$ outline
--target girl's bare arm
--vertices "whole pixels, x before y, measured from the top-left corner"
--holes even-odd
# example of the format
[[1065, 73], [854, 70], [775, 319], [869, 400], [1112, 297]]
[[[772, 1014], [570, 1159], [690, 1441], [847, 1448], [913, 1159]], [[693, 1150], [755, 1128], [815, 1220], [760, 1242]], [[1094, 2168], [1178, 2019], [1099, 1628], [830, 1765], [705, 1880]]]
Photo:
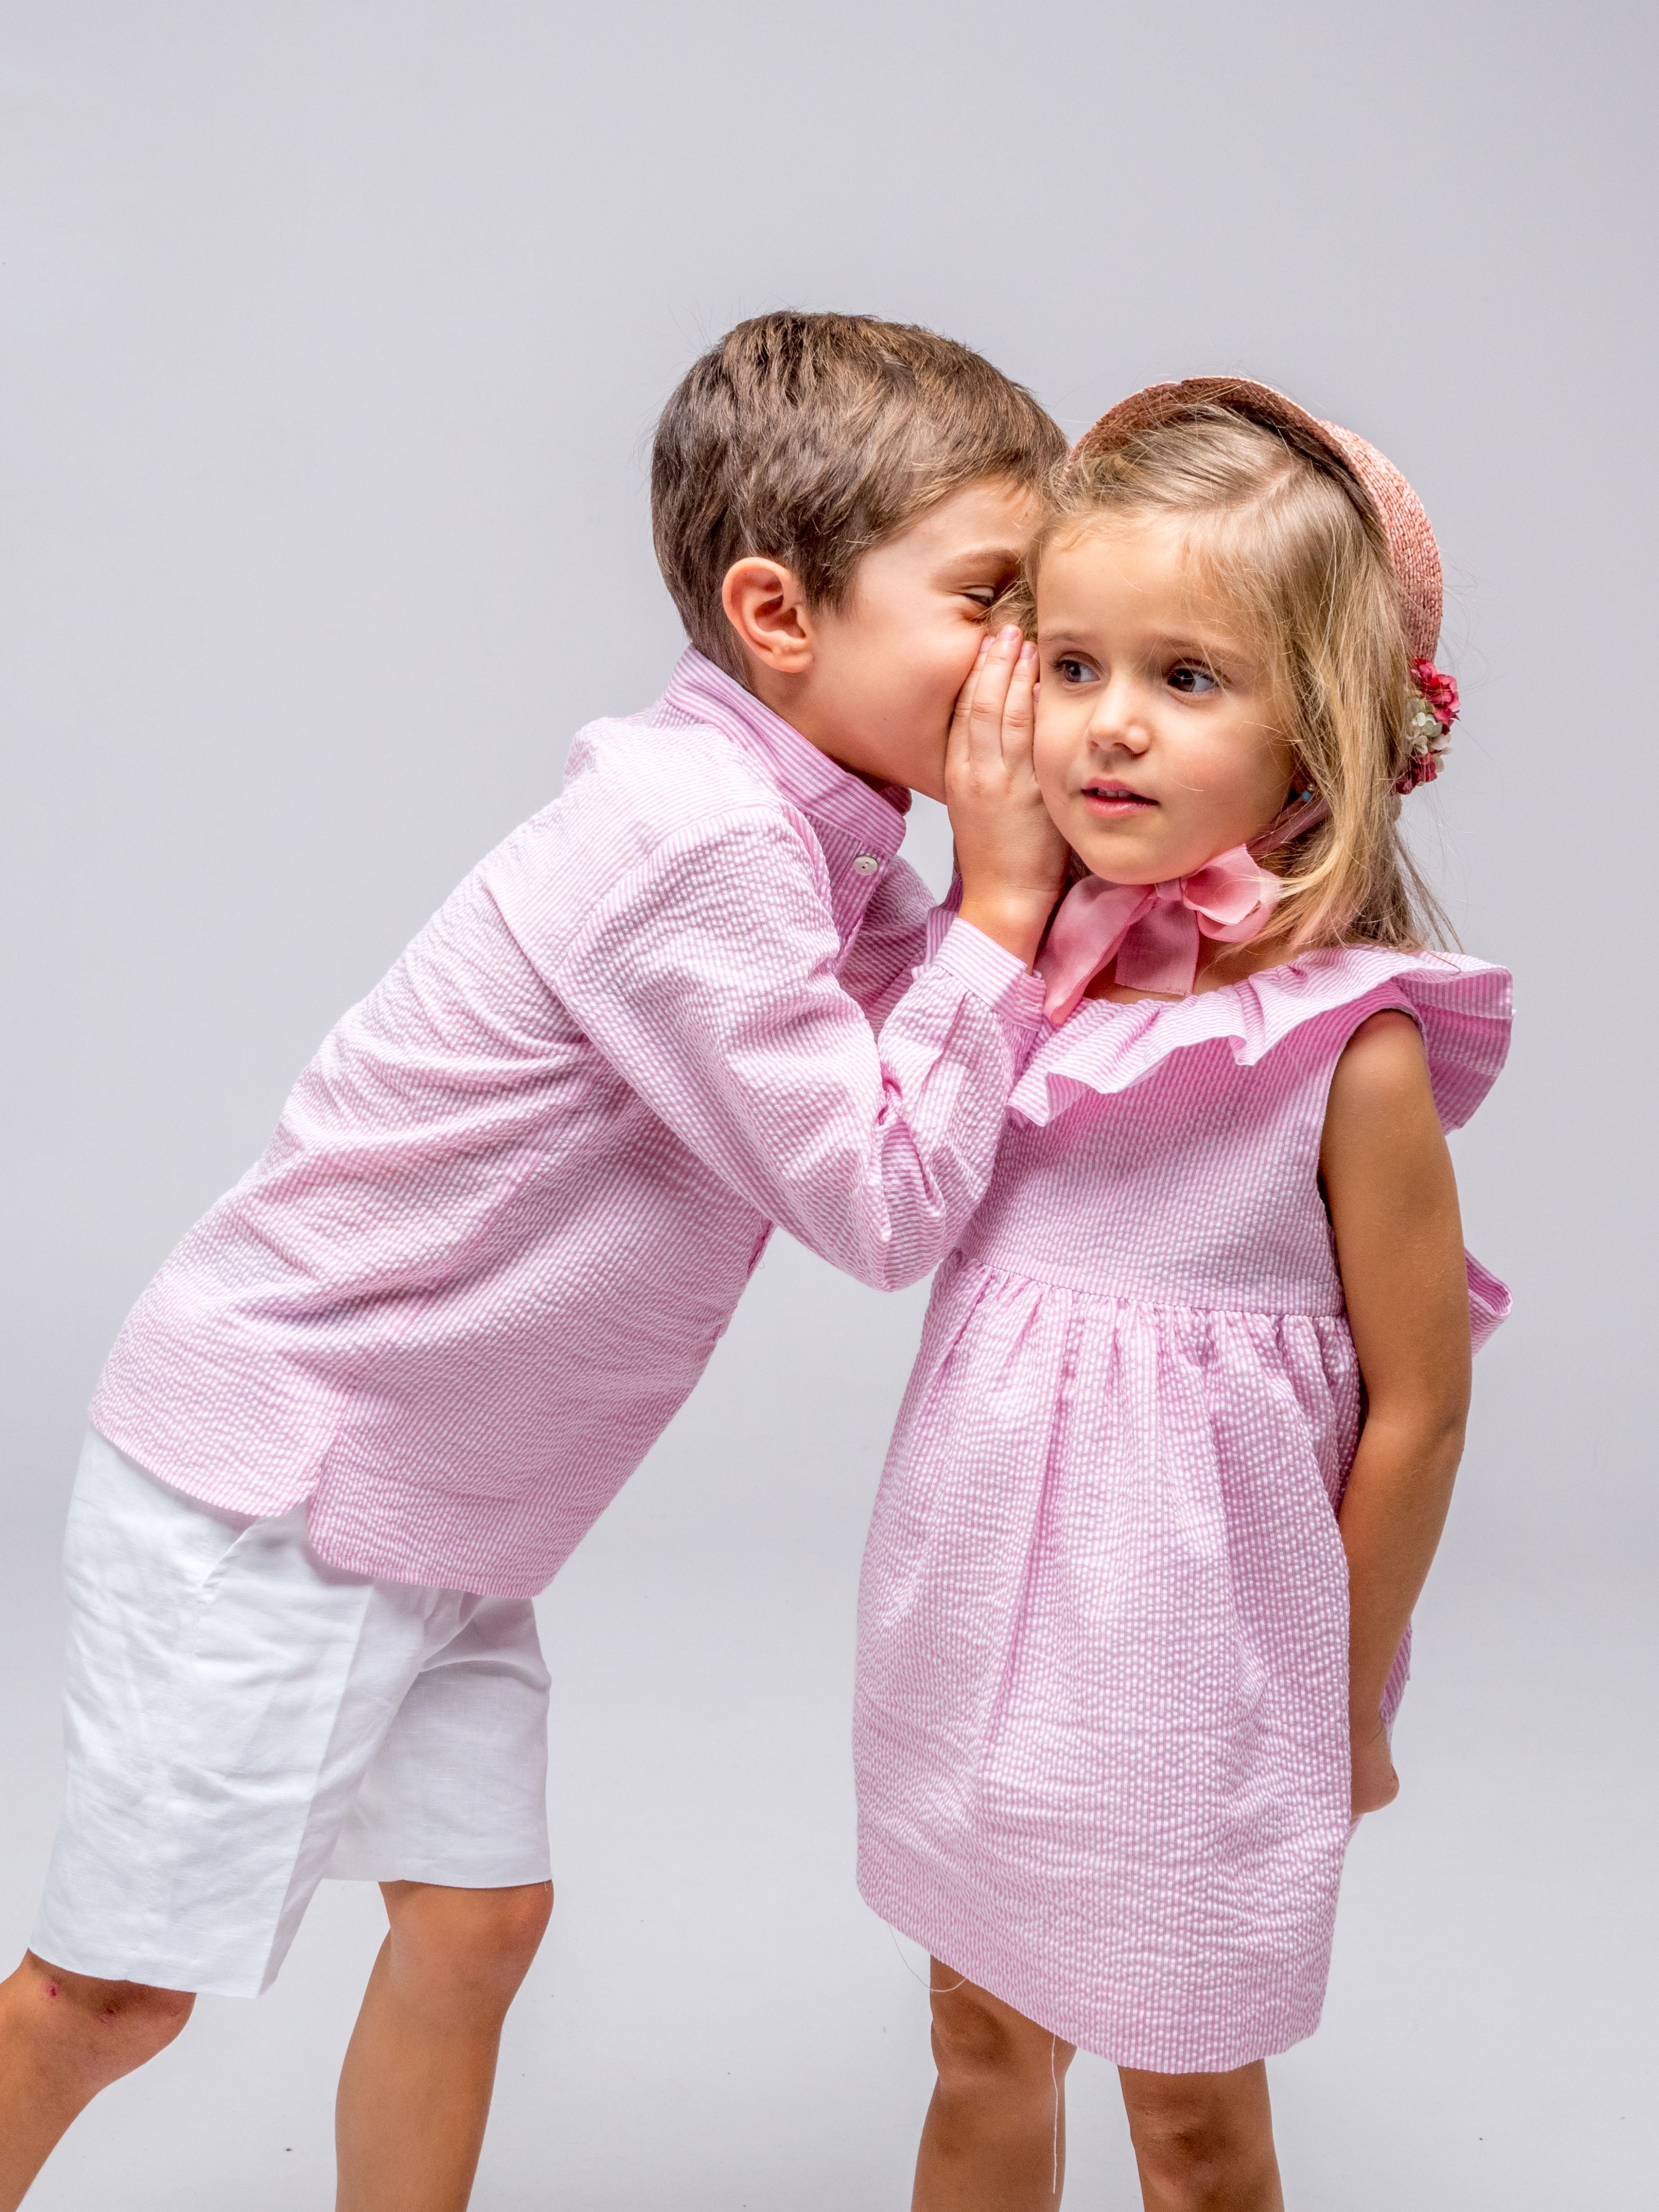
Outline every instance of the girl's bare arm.
[[1420, 1034], [1409, 1016], [1391, 1011], [1373, 1016], [1353, 1034], [1332, 1079], [1320, 1164], [1353, 1340], [1366, 1392], [1366, 1417], [1339, 1517], [1350, 1579], [1350, 1705], [1355, 1816], [1389, 1802], [1398, 1789], [1380, 1718], [1382, 1691], [1440, 1538], [1462, 1448], [1470, 1387], [1471, 1340], [1466, 1270], [1456, 1189], [1448, 1149], [1435, 1112]]

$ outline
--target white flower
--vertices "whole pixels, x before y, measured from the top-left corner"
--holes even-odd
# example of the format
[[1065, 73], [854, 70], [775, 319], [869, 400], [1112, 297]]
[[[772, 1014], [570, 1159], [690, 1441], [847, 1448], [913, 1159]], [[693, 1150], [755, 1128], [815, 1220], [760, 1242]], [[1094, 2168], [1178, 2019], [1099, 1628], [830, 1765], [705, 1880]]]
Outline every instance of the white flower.
[[1429, 750], [1437, 748], [1443, 741], [1443, 732], [1439, 721], [1426, 702], [1419, 698], [1413, 705], [1407, 724], [1408, 747], [1411, 751]]

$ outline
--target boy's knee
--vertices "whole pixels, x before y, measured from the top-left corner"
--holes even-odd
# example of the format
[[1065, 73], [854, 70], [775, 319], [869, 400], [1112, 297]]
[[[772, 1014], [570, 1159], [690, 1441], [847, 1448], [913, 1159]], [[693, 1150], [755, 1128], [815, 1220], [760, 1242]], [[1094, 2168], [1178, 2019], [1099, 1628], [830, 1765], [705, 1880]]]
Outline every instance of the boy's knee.
[[154, 2057], [179, 2035], [191, 2015], [195, 2002], [193, 1994], [125, 1981], [103, 1980], [62, 1970], [29, 1954], [15, 1984], [33, 2038], [52, 2043], [66, 2058], [102, 2082], [117, 2079]]
[[462, 1889], [426, 1884], [402, 1883], [386, 1885], [395, 1962], [400, 1970], [442, 1984], [460, 1996], [509, 2001], [534, 1958], [550, 1917], [553, 1894], [551, 1882], [491, 1889]]
[[533, 1960], [550, 1922], [553, 1900], [552, 1884], [549, 1882], [475, 1894], [485, 1900], [480, 1917], [485, 1952], [503, 1966], [523, 1973]]

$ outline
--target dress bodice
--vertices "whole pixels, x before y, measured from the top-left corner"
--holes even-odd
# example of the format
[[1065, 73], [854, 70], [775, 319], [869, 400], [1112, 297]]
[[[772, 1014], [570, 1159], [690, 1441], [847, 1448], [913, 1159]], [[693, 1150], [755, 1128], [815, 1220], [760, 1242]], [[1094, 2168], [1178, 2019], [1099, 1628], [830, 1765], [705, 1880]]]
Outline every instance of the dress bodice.
[[[1508, 1046], [1510, 980], [1505, 971], [1459, 957], [1357, 946], [1313, 954], [1216, 991], [1176, 1002], [1086, 1000], [1038, 1049], [1012, 1099], [1012, 1121], [990, 1189], [962, 1241], [963, 1254], [996, 1268], [1104, 1296], [1176, 1308], [1338, 1315], [1345, 1304], [1317, 1170], [1326, 1103], [1334, 1069], [1353, 1031], [1375, 1012], [1405, 1011], [1423, 1030], [1437, 1107], [1448, 1128], [1466, 1121], [1496, 1077]], [[1476, 1335], [1502, 1317], [1502, 1290], [1470, 1263]]]

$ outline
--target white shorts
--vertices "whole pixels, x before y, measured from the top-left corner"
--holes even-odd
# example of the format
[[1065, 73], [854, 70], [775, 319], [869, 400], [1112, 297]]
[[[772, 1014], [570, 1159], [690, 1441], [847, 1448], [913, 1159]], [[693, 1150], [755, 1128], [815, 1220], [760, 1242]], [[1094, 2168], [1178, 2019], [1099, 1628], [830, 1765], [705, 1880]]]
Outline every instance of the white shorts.
[[250, 1518], [208, 1509], [157, 1482], [91, 1432], [82, 1457], [70, 1513], [64, 1559], [70, 1610], [65, 1806], [30, 1948], [46, 1961], [72, 1972], [186, 1991], [253, 1996], [274, 1980], [313, 1890], [323, 1875], [491, 1888], [550, 1878], [545, 1799], [548, 1688], [531, 1602], [356, 1577], [329, 1567], [309, 1549], [303, 1507], [281, 1518]]

